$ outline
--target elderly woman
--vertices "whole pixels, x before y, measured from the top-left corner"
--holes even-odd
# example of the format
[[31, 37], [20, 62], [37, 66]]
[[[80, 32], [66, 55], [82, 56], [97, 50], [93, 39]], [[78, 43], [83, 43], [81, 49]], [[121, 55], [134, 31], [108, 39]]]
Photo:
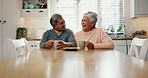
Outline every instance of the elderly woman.
[[101, 28], [97, 28], [95, 27], [97, 20], [97, 14], [93, 12], [88, 12], [84, 14], [81, 24], [82, 24], [82, 29], [81, 31], [76, 33], [75, 35], [75, 39], [77, 43], [78, 46], [80, 40], [81, 41], [85, 41], [85, 45], [88, 49], [92, 49], [107, 48], [112, 49], [114, 48], [114, 44], [112, 40]]

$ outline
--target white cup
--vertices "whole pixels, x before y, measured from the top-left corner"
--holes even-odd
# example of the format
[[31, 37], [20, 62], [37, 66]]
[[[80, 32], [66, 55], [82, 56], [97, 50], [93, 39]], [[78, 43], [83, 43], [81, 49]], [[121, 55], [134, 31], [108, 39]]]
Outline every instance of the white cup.
[[60, 41], [62, 40], [60, 40], [54, 40], [54, 49], [57, 49], [56, 45], [57, 46], [59, 42]]

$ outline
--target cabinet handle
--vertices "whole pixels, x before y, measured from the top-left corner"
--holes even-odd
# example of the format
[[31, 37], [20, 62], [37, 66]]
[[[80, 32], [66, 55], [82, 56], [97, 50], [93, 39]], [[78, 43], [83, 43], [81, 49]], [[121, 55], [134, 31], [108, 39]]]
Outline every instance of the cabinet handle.
[[38, 12], [42, 12], [44, 11], [40, 11]]
[[6, 23], [6, 21], [3, 22]]
[[1, 24], [1, 19], [0, 22]]
[[2, 24], [5, 24], [7, 22], [5, 21], [4, 20]]
[[25, 12], [29, 12], [31, 11], [27, 11]]

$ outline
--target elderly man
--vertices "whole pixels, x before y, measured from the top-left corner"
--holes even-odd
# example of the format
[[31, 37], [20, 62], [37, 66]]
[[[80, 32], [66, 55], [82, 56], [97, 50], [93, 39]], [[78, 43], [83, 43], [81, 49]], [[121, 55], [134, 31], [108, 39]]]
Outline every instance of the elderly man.
[[82, 29], [81, 31], [76, 33], [75, 35], [75, 39], [77, 43], [78, 46], [80, 40], [81, 41], [85, 41], [86, 44], [84, 45], [89, 49], [95, 49], [104, 48], [108, 48], [112, 49], [114, 48], [114, 44], [112, 40], [101, 28], [97, 28], [95, 27], [97, 20], [97, 14], [93, 12], [87, 12], [89, 13], [85, 13], [82, 20], [81, 25], [82, 23]]
[[61, 40], [63, 41], [60, 41], [58, 45], [57, 46], [58, 49], [65, 47], [69, 47], [76, 46], [76, 45], [73, 32], [71, 31], [73, 30], [67, 29], [66, 29], [65, 25], [66, 27], [65, 21], [60, 14], [53, 14], [50, 20], [51, 26], [52, 24], [53, 29], [48, 30], [45, 32], [44, 32], [41, 43], [40, 42], [40, 47], [42, 48], [46, 48], [51, 49], [53, 46], [54, 40]]

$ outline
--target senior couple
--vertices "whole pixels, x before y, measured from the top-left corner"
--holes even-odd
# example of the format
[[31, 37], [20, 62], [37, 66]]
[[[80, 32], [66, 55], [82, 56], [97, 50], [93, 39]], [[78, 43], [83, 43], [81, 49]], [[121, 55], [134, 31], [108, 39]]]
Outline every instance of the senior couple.
[[78, 46], [80, 40], [81, 41], [85, 41], [85, 46], [89, 49], [96, 49], [107, 48], [112, 49], [114, 48], [114, 44], [111, 38], [100, 28], [96, 28], [95, 25], [96, 27], [97, 18], [97, 14], [93, 12], [88, 12], [84, 14], [81, 22], [82, 26], [82, 30], [78, 32], [74, 35], [74, 32], [73, 34], [72, 30], [66, 28], [65, 20], [64, 20], [60, 14], [55, 14], [51, 17], [50, 22], [53, 28], [53, 29], [48, 30], [45, 32], [44, 32], [41, 43], [40, 42], [40, 47], [42, 48], [46, 48], [51, 49], [53, 46], [54, 40], [61, 40], [57, 46], [58, 49], [65, 47], [73, 47]]

